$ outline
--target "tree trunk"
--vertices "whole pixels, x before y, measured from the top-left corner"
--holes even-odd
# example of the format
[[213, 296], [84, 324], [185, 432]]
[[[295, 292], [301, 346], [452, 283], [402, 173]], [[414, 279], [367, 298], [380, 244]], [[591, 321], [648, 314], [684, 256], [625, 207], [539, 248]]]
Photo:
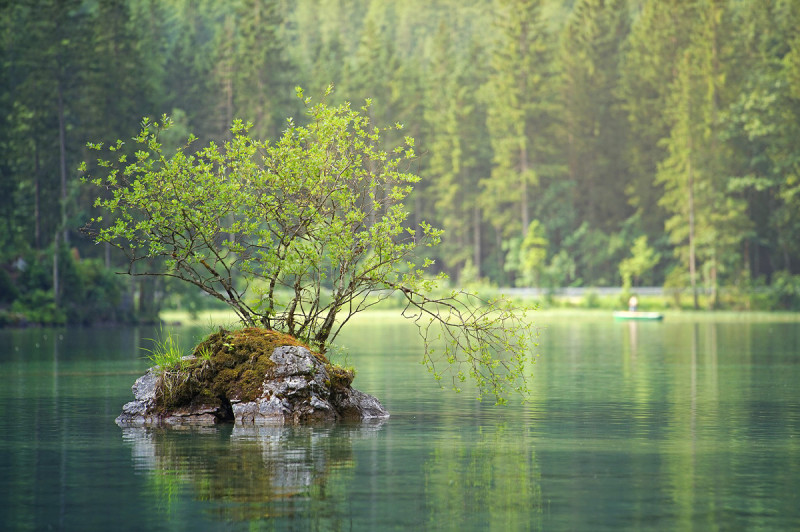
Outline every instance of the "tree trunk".
[[690, 280], [693, 297], [693, 306], [695, 310], [699, 308], [698, 301], [698, 296], [696, 282], [696, 266], [695, 233], [695, 217], [694, 194], [694, 186], [693, 171], [691, 161], [691, 137], [689, 141], [690, 148], [689, 152], [688, 173], [688, 190], [689, 244], [689, 262]]
[[717, 281], [718, 273], [718, 269], [716, 255], [716, 250], [713, 250], [712, 253], [711, 266], [709, 274], [710, 279], [709, 279], [711, 287], [710, 303], [710, 307], [712, 310], [717, 308], [719, 299]]
[[482, 276], [481, 275], [482, 258], [481, 251], [481, 212], [476, 200], [473, 206], [473, 261], [478, 277]]
[[[502, 228], [498, 227], [495, 227], [495, 237], [496, 241], [495, 243], [497, 250], [497, 259], [498, 271], [500, 275], [504, 278], [506, 278], [504, 263], [504, 254], [502, 251]], [[509, 283], [513, 282], [513, 279], [506, 279]]]
[[528, 201], [528, 192], [527, 175], [529, 168], [526, 146], [524, 140], [520, 149], [520, 163], [521, 185], [521, 217], [522, 229], [521, 234], [522, 238], [525, 238], [530, 224], [530, 219]]
[[67, 228], [67, 179], [66, 156], [65, 121], [65, 115], [63, 96], [63, 87], [60, 78], [57, 84], [57, 98], [59, 133], [59, 146], [60, 158], [59, 162], [60, 168], [61, 194], [60, 200], [61, 208], [61, 229], [63, 232], [63, 241], [67, 246], [69, 243], [69, 236]]
[[[694, 178], [692, 161], [693, 153], [693, 142], [691, 124], [692, 111], [690, 85], [690, 78], [688, 78], [684, 86], [684, 93], [687, 109], [687, 176], [688, 198], [689, 248], [689, 264], [690, 280], [693, 297], [693, 307], [696, 311], [699, 308], [696, 281], [696, 253], [695, 230], [695, 215]], [[688, 54], [684, 57], [687, 65], [687, 73], [689, 72], [688, 63]]]
[[54, 238], [53, 265], [53, 289], [54, 301], [56, 308], [60, 308], [60, 302], [59, 261], [59, 240], [60, 238], [59, 231], [56, 231]]
[[37, 251], [41, 250], [41, 226], [40, 197], [40, 162], [38, 141], [34, 139], [34, 246]]

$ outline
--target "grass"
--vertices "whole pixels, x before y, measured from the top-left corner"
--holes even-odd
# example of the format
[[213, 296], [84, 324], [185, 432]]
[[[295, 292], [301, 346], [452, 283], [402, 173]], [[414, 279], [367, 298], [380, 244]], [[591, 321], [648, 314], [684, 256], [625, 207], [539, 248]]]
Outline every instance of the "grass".
[[153, 365], [159, 367], [162, 371], [166, 371], [180, 369], [184, 366], [184, 360], [185, 352], [181, 345], [178, 337], [173, 335], [172, 331], [168, 329], [165, 335], [163, 328], [159, 330], [159, 339], [149, 339], [153, 344], [153, 348], [141, 348], [148, 353], [147, 357]]

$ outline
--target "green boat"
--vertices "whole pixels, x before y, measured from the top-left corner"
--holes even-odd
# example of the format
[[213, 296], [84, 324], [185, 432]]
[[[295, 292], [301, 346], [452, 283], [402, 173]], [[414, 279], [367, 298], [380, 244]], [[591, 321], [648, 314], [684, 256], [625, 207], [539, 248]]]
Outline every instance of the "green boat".
[[625, 311], [617, 311], [613, 313], [614, 320], [639, 320], [656, 321], [663, 320], [663, 314], [656, 312]]

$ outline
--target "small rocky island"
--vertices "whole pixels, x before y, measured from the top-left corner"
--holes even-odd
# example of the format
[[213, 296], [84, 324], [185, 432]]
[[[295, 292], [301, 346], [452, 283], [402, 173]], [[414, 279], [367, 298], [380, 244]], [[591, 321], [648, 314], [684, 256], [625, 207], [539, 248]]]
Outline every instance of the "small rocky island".
[[351, 388], [354, 373], [330, 363], [325, 356], [314, 352], [290, 336], [273, 330], [251, 327], [235, 331], [220, 330], [202, 341], [191, 354], [171, 368], [154, 367], [136, 381], [132, 388], [135, 400], [124, 405], [122, 414], [115, 420], [119, 426], [170, 425], [186, 424], [203, 425], [231, 422], [242, 425], [298, 424], [342, 420], [362, 420], [389, 417], [388, 413], [376, 398]]

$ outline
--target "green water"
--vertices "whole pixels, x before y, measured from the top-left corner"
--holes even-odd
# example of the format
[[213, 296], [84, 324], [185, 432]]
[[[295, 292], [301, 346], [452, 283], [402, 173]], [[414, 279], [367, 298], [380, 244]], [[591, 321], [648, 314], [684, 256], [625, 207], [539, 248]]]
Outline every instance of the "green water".
[[[147, 366], [138, 347], [158, 333], [150, 329], [81, 328], [60, 330], [0, 330], [0, 530], [457, 530], [798, 530], [800, 519], [800, 324], [759, 321], [632, 323], [614, 322], [610, 315], [593, 318], [544, 317], [530, 403], [497, 408], [438, 388], [419, 364], [419, 344], [412, 326], [377, 315], [354, 323], [338, 343], [349, 346], [348, 361], [359, 369], [355, 386], [379, 397], [393, 415], [382, 423], [293, 428], [170, 430], [119, 429], [113, 422], [123, 403], [131, 399], [130, 385]], [[187, 344], [204, 332], [198, 329], [178, 329]]]

